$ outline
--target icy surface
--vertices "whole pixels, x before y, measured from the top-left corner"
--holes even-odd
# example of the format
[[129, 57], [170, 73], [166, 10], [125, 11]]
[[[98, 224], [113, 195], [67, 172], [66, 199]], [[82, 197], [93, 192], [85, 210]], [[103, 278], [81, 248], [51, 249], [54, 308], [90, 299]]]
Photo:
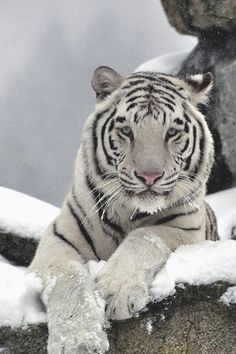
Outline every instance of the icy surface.
[[[195, 245], [181, 246], [172, 254], [166, 264], [157, 276], [152, 286], [152, 292], [153, 298], [159, 300], [175, 292], [175, 287], [183, 283], [196, 284], [206, 284], [221, 280], [227, 281], [232, 284], [236, 284], [236, 241], [229, 240], [233, 228], [236, 224], [236, 187], [207, 197], [209, 203], [216, 213], [218, 221], [219, 231], [222, 241], [216, 242], [206, 241]], [[38, 300], [41, 289], [41, 283], [36, 277], [25, 273], [25, 268], [14, 266], [0, 254], [0, 326], [7, 325], [17, 326], [46, 321], [46, 315], [43, 311]], [[6, 229], [23, 237], [30, 237], [39, 238], [43, 231], [59, 212], [58, 208], [23, 194], [4, 188], [0, 188], [1, 205], [0, 210], [0, 229]], [[236, 302], [236, 286], [232, 286], [220, 299], [228, 304]], [[92, 277], [96, 277], [96, 273], [104, 264], [103, 260], [100, 264], [90, 260], [87, 266]], [[53, 288], [54, 281], [50, 284]]]
[[18, 235], [23, 237], [39, 239], [42, 233], [49, 224], [59, 213], [60, 209], [54, 206], [42, 201], [19, 192], [9, 189], [0, 186], [0, 230]]

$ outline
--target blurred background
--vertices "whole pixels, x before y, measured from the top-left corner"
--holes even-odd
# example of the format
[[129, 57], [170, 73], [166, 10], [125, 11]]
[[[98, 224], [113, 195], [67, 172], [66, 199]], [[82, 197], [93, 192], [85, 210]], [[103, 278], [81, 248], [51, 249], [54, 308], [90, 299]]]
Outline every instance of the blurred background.
[[118, 0], [43, 0], [39, 1], [25, 0], [0, 1], [0, 150], [0, 185], [18, 190], [59, 206], [63, 199], [71, 183], [76, 152], [80, 143], [82, 127], [86, 118], [93, 108], [95, 97], [90, 85], [91, 76], [95, 68], [100, 65], [109, 65], [121, 73], [126, 74], [130, 73], [143, 62], [151, 58], [175, 51], [190, 51], [196, 44], [197, 38], [178, 34], [169, 24], [159, 0]]

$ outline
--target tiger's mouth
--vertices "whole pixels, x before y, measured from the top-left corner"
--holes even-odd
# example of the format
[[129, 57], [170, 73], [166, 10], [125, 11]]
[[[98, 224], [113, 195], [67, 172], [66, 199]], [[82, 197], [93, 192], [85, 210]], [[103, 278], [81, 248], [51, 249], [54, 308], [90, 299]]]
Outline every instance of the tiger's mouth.
[[151, 196], [151, 198], [155, 197], [164, 196], [168, 195], [170, 192], [170, 190], [166, 191], [156, 191], [151, 189], [147, 189], [147, 190], [141, 192], [137, 194], [138, 196], [146, 198], [150, 198]]
[[146, 189], [139, 192], [136, 192], [128, 190], [126, 191], [131, 197], [131, 195], [136, 196], [141, 198], [139, 199], [152, 199], [157, 198], [161, 196], [168, 196], [171, 191], [172, 190], [158, 191], [150, 189]]

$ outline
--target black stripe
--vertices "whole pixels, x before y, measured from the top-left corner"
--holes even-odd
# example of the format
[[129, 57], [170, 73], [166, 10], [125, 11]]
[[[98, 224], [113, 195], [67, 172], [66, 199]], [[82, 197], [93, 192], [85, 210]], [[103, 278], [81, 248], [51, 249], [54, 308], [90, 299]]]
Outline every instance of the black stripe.
[[177, 228], [182, 230], [185, 231], [198, 231], [202, 228], [200, 226], [198, 227], [183, 228], [181, 227], [182, 228], [178, 227]]
[[128, 111], [133, 108], [137, 106], [138, 103], [134, 102], [132, 103], [127, 107], [126, 111]]
[[115, 146], [114, 142], [116, 141], [112, 139], [111, 135], [109, 135], [109, 139], [108, 137], [110, 149], [113, 151], [118, 149], [117, 146]]
[[173, 142], [175, 142], [181, 139], [182, 137], [182, 135], [178, 135], [180, 136], [176, 135], [178, 136], [174, 139], [173, 138]]
[[138, 187], [137, 183], [131, 182], [127, 180], [121, 176], [120, 177], [119, 176], [120, 180], [124, 182], [124, 184], [132, 186], [134, 186]]
[[[184, 113], [184, 117], [190, 124], [191, 122], [191, 120], [185, 111]], [[183, 105], [184, 110], [185, 109], [185, 105]]]
[[123, 116], [119, 116], [115, 118], [116, 122], [124, 123], [122, 122], [126, 121], [126, 118]]
[[97, 133], [97, 128], [99, 120], [110, 110], [108, 109], [96, 115], [94, 119], [92, 134], [93, 134], [93, 148], [94, 164], [97, 174], [101, 176], [103, 178], [104, 173], [100, 167], [97, 155], [97, 148], [98, 144]]
[[163, 218], [158, 220], [155, 224], [156, 225], [160, 225], [171, 221], [177, 218], [182, 216], [186, 216], [191, 215], [199, 211], [197, 210], [199, 209], [195, 209], [191, 211], [186, 213], [178, 213], [170, 215], [167, 216]]
[[177, 179], [177, 178], [169, 182], [162, 184], [160, 184], [161, 187], [173, 184]]
[[139, 91], [143, 91], [144, 90], [145, 92], [145, 87], [144, 87], [140, 86], [142, 87], [137, 87], [134, 89], [130, 91], [126, 94], [126, 97], [129, 97], [133, 94]]
[[166, 123], [166, 112], [163, 110], [162, 109], [163, 115], [163, 125], [167, 124]]
[[108, 153], [105, 146], [105, 133], [106, 127], [110, 120], [113, 118], [117, 111], [117, 108], [115, 108], [106, 120], [102, 127], [101, 133], [101, 137], [102, 145], [105, 157], [108, 165], [113, 165], [113, 162], [114, 160]]
[[163, 105], [168, 108], [173, 112], [175, 111], [174, 107], [172, 107], [172, 105], [168, 103], [158, 100], [157, 101], [158, 103]]
[[[135, 75], [135, 77], [140, 78], [147, 80], [153, 81], [160, 85], [163, 85], [163, 83], [167, 84], [169, 84], [162, 87], [171, 91], [183, 99], [185, 99], [185, 97], [180, 94], [177, 90], [176, 85], [171, 81], [166, 78], [168, 77], [157, 76], [151, 76], [147, 74], [146, 76], [144, 72], [143, 72], [139, 74], [141, 75]], [[164, 74], [160, 74], [162, 75], [164, 76]], [[166, 76], [170, 76], [172, 75], [168, 75]], [[169, 86], [168, 85], [171, 85], [171, 87]]]
[[[161, 81], [161, 83], [163, 82], [174, 86], [176, 85], [165, 77], [159, 76], [149, 76], [151, 75], [147, 73], [147, 74], [144, 72], [140, 72], [140, 75], [138, 72], [135, 76], [135, 77], [140, 78], [147, 80], [152, 81], [157, 83]], [[170, 76], [172, 75], [168, 75], [166, 76]], [[163, 75], [165, 74], [160, 74]], [[132, 78], [132, 75], [131, 76]]]
[[136, 100], [140, 98], [144, 98], [144, 96], [142, 95], [137, 95], [139, 96], [134, 96], [130, 98], [126, 101], [126, 104], [131, 103]]
[[160, 89], [155, 89], [154, 92], [161, 95], [166, 95], [172, 98], [172, 99], [176, 99], [176, 97], [172, 94], [167, 91], [164, 91]]
[[109, 133], [113, 130], [115, 122], [115, 121], [116, 120], [112, 119], [109, 126], [108, 131]]
[[182, 154], [186, 151], [189, 145], [189, 139], [188, 137], [185, 143], [184, 147], [181, 151]]
[[185, 122], [184, 131], [187, 133], [189, 133], [189, 127], [187, 122]]
[[202, 162], [204, 158], [205, 141], [204, 130], [202, 124], [198, 121], [199, 126], [201, 131], [201, 136], [199, 144], [200, 156], [198, 161], [194, 170], [195, 175], [196, 174], [198, 173], [201, 166]]
[[136, 221], [144, 218], [150, 216], [150, 215], [149, 213], [141, 212], [136, 211], [138, 212], [134, 213], [135, 214], [131, 216], [130, 221], [134, 222]]
[[85, 239], [92, 249], [94, 253], [98, 259], [99, 261], [100, 259], [97, 254], [96, 251], [95, 247], [91, 238], [87, 230], [86, 230], [79, 217], [74, 210], [70, 203], [67, 200], [67, 204], [69, 209], [71, 213], [75, 219], [80, 230]]
[[[154, 76], [156, 77], [148, 75], [147, 75], [143, 72], [139, 74], [134, 76], [133, 77], [136, 77], [138, 79], [142, 79], [152, 81], [157, 83], [158, 85], [158, 77]], [[130, 77], [132, 78], [132, 76]]]
[[117, 134], [117, 135], [121, 140], [126, 141], [127, 141], [126, 136], [125, 138], [122, 134], [121, 135], [119, 131]]
[[130, 80], [127, 85], [122, 87], [122, 89], [128, 89], [132, 86], [134, 86], [140, 84], [145, 83], [145, 80], [143, 79], [137, 79], [134, 77], [132, 81]]
[[[169, 103], [175, 107], [176, 105], [176, 103], [172, 100], [164, 96], [160, 96], [160, 98], [165, 100]], [[181, 122], [180, 124], [182, 124]]]
[[165, 180], [169, 180], [170, 179], [179, 173], [176, 172], [175, 173], [165, 178]]
[[177, 90], [172, 87], [168, 86], [164, 86], [166, 90], [167, 89], [170, 90], [172, 92], [177, 95], [181, 98], [184, 99], [184, 95], [183, 97]]
[[121, 174], [125, 175], [126, 177], [132, 181], [133, 181], [133, 179], [129, 174], [124, 171], [125, 167], [121, 172]]
[[191, 162], [191, 159], [195, 151], [196, 145], [196, 138], [197, 132], [196, 127], [197, 126], [193, 125], [193, 145], [191, 153], [186, 160], [186, 164], [185, 165], [184, 170], [188, 170], [190, 166]]
[[55, 236], [56, 236], [63, 241], [73, 248], [76, 252], [80, 254], [79, 250], [63, 235], [57, 231], [56, 224], [54, 221], [53, 226], [53, 232]]
[[174, 122], [179, 125], [183, 125], [184, 123], [182, 119], [178, 118], [174, 119]]

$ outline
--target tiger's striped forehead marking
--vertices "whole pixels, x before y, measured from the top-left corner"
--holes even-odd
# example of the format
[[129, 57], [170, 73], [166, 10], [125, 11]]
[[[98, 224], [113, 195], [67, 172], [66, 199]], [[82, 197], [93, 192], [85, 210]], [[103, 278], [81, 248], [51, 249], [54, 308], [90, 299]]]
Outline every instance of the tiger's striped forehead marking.
[[162, 124], [165, 125], [167, 116], [175, 112], [178, 104], [181, 108], [181, 101], [185, 100], [185, 98], [181, 92], [183, 88], [175, 83], [171, 81], [171, 77], [160, 74], [153, 73], [152, 75], [143, 72], [141, 73], [133, 74], [127, 77], [121, 89], [121, 96], [126, 107], [127, 112], [136, 108], [137, 110], [134, 116], [134, 122], [137, 123], [142, 119], [150, 115], [157, 120], [161, 120]]

